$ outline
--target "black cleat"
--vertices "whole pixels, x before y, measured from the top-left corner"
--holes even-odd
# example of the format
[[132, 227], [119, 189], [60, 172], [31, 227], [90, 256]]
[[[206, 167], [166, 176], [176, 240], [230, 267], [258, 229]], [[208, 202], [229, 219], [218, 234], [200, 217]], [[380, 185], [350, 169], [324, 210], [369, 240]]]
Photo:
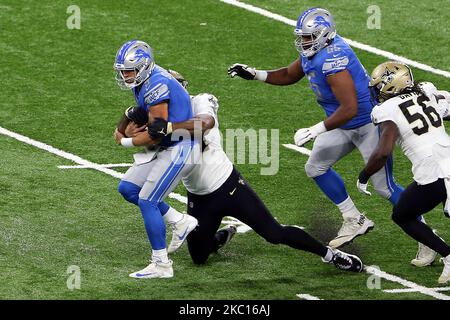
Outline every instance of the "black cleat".
[[234, 235], [236, 234], [237, 230], [235, 226], [231, 225], [217, 231], [216, 235], [215, 236], [218, 241], [218, 245], [217, 249], [219, 249], [223, 247], [225, 245], [230, 242]]
[[340, 269], [345, 271], [358, 272], [358, 273], [363, 271], [364, 265], [359, 257], [335, 249], [333, 258], [331, 262], [336, 266], [336, 268]]

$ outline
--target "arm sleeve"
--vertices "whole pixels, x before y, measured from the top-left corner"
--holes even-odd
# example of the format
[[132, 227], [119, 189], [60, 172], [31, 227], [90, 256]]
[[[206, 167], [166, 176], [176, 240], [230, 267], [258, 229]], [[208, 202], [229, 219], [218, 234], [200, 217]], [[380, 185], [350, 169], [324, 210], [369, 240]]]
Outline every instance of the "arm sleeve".
[[166, 79], [162, 79], [161, 81], [156, 82], [150, 86], [145, 94], [145, 98], [144, 99], [146, 107], [149, 108], [154, 105], [160, 104], [161, 102], [165, 101], [170, 100], [170, 90], [168, 85], [168, 81]]
[[337, 73], [346, 69], [347, 69], [350, 62], [350, 55], [344, 50], [332, 53], [334, 52], [327, 53], [325, 59], [322, 64], [322, 73], [326, 76], [328, 76]]

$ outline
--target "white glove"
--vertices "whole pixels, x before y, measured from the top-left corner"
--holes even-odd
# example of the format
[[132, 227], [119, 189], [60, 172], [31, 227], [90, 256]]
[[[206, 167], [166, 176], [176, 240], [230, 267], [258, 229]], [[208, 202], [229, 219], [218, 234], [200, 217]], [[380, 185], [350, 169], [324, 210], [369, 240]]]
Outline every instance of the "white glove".
[[429, 98], [431, 99], [435, 93], [436, 95], [437, 93], [437, 89], [433, 83], [429, 82], [420, 82], [418, 85], [423, 94], [424, 94]]
[[302, 146], [308, 142], [314, 139], [319, 135], [327, 131], [323, 121], [309, 128], [306, 128], [298, 129], [295, 134], [294, 137], [295, 144], [300, 147]]
[[357, 181], [357, 187], [358, 191], [364, 194], [371, 196], [371, 192], [367, 191], [368, 186], [368, 182], [364, 184], [359, 181], [359, 178]]

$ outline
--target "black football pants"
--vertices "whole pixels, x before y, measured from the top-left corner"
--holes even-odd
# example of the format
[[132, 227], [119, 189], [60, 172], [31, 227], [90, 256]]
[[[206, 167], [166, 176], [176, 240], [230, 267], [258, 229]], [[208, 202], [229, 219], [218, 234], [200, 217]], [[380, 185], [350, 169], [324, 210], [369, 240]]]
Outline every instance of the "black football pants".
[[409, 235], [416, 240], [422, 243], [437, 252], [444, 257], [450, 255], [450, 247], [440, 238], [433, 233], [432, 229], [416, 218], [430, 211], [445, 201], [447, 197], [445, 185], [443, 179], [438, 179], [436, 182], [425, 185], [420, 185], [415, 182], [411, 183], [402, 193], [398, 202], [393, 209], [392, 219]]
[[187, 239], [189, 252], [194, 263], [199, 264], [205, 263], [209, 255], [218, 249], [218, 242], [215, 235], [224, 216], [229, 216], [235, 217], [252, 228], [255, 232], [261, 236], [267, 241], [274, 244], [284, 244], [296, 249], [307, 251], [323, 257], [327, 254], [327, 248], [322, 244], [298, 227], [281, 225], [275, 220], [261, 200], [235, 168], [231, 175], [219, 189], [207, 195], [195, 195], [188, 192], [188, 213], [198, 219], [199, 224], [195, 230], [190, 233]]

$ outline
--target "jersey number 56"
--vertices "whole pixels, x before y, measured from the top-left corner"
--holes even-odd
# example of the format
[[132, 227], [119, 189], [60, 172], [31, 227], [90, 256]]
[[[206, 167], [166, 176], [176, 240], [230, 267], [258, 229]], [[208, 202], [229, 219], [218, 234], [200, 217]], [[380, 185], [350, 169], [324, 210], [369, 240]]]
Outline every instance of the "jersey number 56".
[[[435, 109], [431, 106], [425, 103], [430, 101], [426, 96], [422, 95], [417, 98], [417, 102], [412, 99], [406, 101], [398, 105], [407, 120], [411, 124], [418, 120], [422, 123], [421, 124], [411, 128], [416, 135], [421, 135], [429, 131], [429, 124], [437, 128], [441, 126], [442, 122], [441, 118]], [[417, 104], [422, 107], [422, 112], [413, 113], [411, 114], [408, 108]]]

